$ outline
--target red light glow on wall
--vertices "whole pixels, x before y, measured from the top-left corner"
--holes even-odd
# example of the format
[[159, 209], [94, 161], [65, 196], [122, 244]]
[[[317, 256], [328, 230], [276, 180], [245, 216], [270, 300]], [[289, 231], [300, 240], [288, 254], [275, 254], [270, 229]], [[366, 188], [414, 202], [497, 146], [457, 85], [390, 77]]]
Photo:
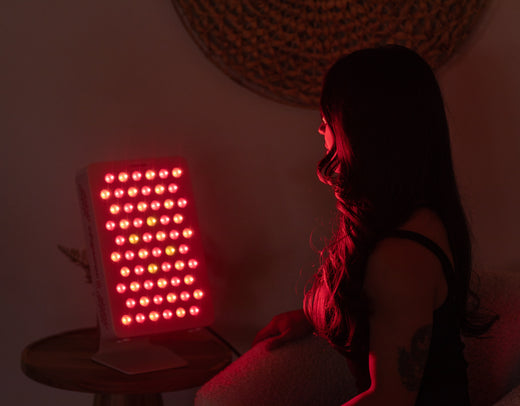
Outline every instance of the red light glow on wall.
[[169, 158], [154, 160], [101, 163], [91, 165], [77, 176], [85, 227], [90, 247], [90, 260], [98, 302], [98, 313], [102, 334], [117, 337], [133, 337], [209, 325], [213, 320], [213, 308], [210, 300], [203, 254], [188, 170], [185, 161], [179, 158]]

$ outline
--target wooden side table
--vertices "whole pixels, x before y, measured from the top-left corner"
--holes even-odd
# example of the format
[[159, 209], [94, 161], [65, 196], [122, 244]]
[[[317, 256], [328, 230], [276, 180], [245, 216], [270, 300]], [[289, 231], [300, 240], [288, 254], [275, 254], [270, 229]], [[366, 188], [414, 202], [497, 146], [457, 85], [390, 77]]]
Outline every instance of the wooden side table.
[[188, 366], [134, 375], [127, 375], [92, 361], [91, 356], [97, 351], [99, 342], [98, 330], [90, 328], [67, 332], [40, 340], [26, 347], [22, 353], [21, 362], [23, 372], [33, 380], [57, 388], [75, 391], [95, 393], [94, 405], [101, 406], [129, 405], [142, 406], [162, 405], [162, 392], [171, 392], [195, 387], [203, 384], [232, 362], [232, 353], [226, 346], [204, 329], [175, 332], [151, 339], [152, 343], [158, 343], [170, 349], [188, 362]]

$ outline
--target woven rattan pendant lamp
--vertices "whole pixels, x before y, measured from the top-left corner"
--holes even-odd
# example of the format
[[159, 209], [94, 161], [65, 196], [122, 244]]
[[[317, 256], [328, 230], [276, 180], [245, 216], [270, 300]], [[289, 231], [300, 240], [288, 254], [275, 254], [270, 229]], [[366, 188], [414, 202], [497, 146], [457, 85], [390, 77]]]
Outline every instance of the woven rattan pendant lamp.
[[283, 103], [308, 108], [317, 108], [323, 74], [331, 64], [342, 55], [358, 49], [391, 43], [403, 45], [415, 50], [435, 68], [445, 63], [467, 36], [487, 2], [486, 0], [172, 0], [176, 10], [186, 28], [206, 56], [235, 81], [259, 94]]

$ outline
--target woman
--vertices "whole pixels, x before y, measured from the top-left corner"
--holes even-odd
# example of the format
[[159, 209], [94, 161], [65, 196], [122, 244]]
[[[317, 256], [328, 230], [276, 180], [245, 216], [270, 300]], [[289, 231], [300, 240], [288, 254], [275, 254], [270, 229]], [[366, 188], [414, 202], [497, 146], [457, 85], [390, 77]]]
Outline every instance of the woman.
[[[476, 336], [487, 330], [494, 320], [483, 321], [474, 315], [479, 300], [469, 289], [471, 269], [471, 247], [468, 227], [457, 188], [451, 157], [449, 132], [440, 90], [432, 70], [415, 52], [398, 45], [353, 52], [335, 63], [326, 75], [321, 96], [322, 122], [318, 132], [323, 135], [327, 153], [317, 168], [320, 180], [334, 188], [339, 216], [337, 230], [329, 245], [323, 251], [321, 265], [305, 298], [303, 310], [279, 315], [256, 336], [255, 342], [269, 338], [271, 348], [314, 331], [327, 339], [346, 356], [357, 379], [359, 394], [348, 402], [347, 406], [398, 405], [469, 405], [466, 370], [460, 333]], [[467, 309], [468, 298], [476, 299], [471, 311]]]

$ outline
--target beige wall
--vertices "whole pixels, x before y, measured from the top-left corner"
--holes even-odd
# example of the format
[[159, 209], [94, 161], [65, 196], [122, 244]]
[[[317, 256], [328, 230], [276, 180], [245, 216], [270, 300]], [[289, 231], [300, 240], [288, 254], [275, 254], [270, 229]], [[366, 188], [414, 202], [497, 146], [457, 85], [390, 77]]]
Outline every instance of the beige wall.
[[[309, 247], [309, 236], [314, 231], [317, 241], [329, 231], [334, 204], [329, 192], [315, 178], [315, 166], [324, 149], [316, 130], [320, 118], [317, 112], [285, 106], [260, 97], [233, 82], [205, 58], [182, 27], [168, 0], [142, 1], [133, 0], [45, 1], [18, 0], [4, 7], [0, 14], [1, 86], [0, 130], [3, 142], [0, 161], [3, 280], [0, 299], [4, 310], [2, 357], [3, 398], [10, 404], [91, 404], [90, 396], [48, 388], [24, 378], [19, 368], [19, 355], [25, 344], [52, 333], [95, 324], [94, 304], [81, 270], [65, 260], [56, 249], [57, 243], [81, 248], [83, 241], [74, 185], [75, 171], [91, 162], [163, 155], [181, 155], [189, 159], [201, 225], [204, 234], [217, 311], [216, 328], [243, 350], [261, 325], [277, 312], [298, 306], [303, 286], [317, 257]], [[516, 24], [520, 17], [520, 4], [515, 0], [494, 0], [473, 36], [456, 57], [438, 73], [445, 94], [453, 136], [456, 167], [474, 227], [479, 267], [519, 268], [519, 202], [518, 180], [520, 80], [520, 33]], [[178, 397], [169, 394], [164, 400], [171, 405]], [[180, 395], [189, 404], [189, 392]]]

